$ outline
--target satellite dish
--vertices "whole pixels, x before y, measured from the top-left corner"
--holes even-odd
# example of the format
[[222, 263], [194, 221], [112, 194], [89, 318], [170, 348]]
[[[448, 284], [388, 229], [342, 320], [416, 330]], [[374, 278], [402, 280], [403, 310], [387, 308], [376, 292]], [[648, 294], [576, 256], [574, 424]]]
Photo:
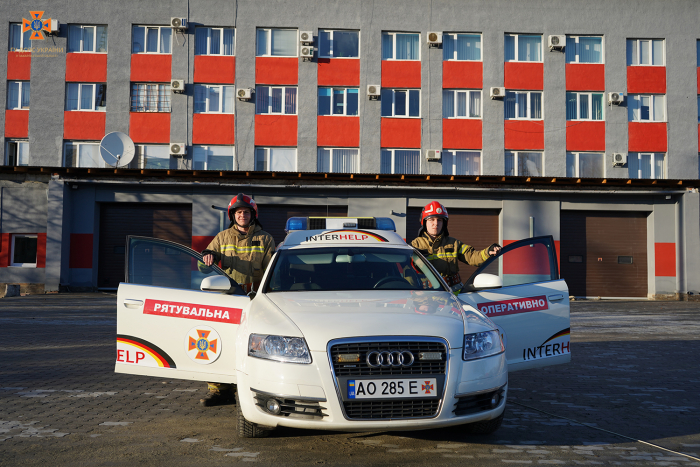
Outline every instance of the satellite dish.
[[104, 136], [100, 143], [100, 154], [103, 160], [109, 165], [115, 167], [126, 167], [132, 160], [135, 153], [135, 147], [133, 142], [129, 136], [121, 132], [113, 132]]

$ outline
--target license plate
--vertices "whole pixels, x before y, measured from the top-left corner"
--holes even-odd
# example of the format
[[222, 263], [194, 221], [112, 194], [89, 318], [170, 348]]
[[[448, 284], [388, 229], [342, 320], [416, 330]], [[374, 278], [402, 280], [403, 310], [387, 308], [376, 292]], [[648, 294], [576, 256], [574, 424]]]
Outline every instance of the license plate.
[[348, 399], [377, 399], [400, 398], [430, 398], [438, 396], [436, 378], [425, 378], [423, 379], [376, 379], [348, 380], [347, 385], [347, 389]]

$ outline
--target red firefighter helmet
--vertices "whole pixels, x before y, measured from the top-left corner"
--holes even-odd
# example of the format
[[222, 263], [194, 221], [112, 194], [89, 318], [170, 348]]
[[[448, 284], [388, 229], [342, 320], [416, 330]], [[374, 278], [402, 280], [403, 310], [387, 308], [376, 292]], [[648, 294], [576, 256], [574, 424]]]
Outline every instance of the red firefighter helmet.
[[236, 209], [243, 208], [249, 208], [251, 212], [252, 217], [251, 221], [256, 220], [258, 216], [258, 209], [257, 205], [253, 199], [249, 196], [242, 193], [240, 193], [233, 197], [228, 206], [228, 215], [231, 222], [235, 223], [234, 216]]
[[449, 235], [447, 228], [448, 220], [449, 216], [446, 208], [440, 203], [435, 200], [424, 207], [421, 213], [420, 222], [421, 226], [419, 232], [419, 237], [425, 230], [425, 222], [428, 218], [437, 217], [442, 218], [444, 221], [443, 231], [445, 235]]

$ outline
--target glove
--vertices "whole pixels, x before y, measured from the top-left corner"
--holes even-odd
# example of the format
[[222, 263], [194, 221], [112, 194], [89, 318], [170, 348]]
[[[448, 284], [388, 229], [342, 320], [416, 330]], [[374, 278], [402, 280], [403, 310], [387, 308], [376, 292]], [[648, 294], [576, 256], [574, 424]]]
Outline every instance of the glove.
[[221, 254], [218, 252], [212, 250], [206, 249], [202, 251], [202, 256], [211, 255], [214, 257], [214, 263], [217, 263], [221, 261]]
[[488, 252], [490, 256], [496, 256], [490, 254], [491, 250], [496, 247], [500, 249], [501, 248], [502, 248], [499, 244], [495, 243], [492, 243], [487, 249], [487, 254]]

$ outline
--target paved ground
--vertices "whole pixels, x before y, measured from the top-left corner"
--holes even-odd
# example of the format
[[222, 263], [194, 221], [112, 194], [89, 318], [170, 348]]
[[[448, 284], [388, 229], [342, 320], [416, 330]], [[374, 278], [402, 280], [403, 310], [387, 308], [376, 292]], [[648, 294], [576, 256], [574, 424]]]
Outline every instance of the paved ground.
[[232, 405], [207, 409], [196, 404], [204, 392], [204, 384], [175, 380], [169, 381], [113, 374], [116, 296], [103, 294], [16, 297], [0, 300], [0, 465], [191, 465], [197, 463], [215, 465], [245, 462], [281, 465], [548, 465], [657, 465], [700, 466], [698, 461], [582, 425], [587, 424], [699, 457], [700, 445], [700, 302], [572, 302], [572, 364], [510, 375], [511, 390], [503, 427], [492, 436], [468, 436], [455, 429], [416, 432], [353, 434], [280, 429], [269, 439], [245, 440], [236, 436]]

